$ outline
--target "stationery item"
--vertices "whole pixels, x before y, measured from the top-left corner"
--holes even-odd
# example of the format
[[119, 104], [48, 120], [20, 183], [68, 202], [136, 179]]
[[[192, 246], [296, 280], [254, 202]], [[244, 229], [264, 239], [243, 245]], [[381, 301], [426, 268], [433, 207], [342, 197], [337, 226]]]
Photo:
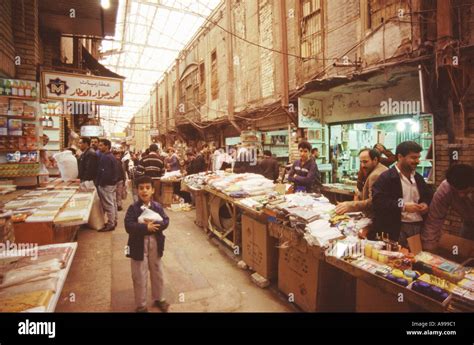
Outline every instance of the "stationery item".
[[377, 260], [378, 260], [379, 250], [375, 248], [373, 248], [372, 251], [372, 259]]
[[427, 273], [431, 273], [435, 275], [449, 280], [456, 283], [464, 278], [465, 271], [463, 266], [454, 262], [447, 260], [437, 255], [427, 252], [421, 252], [415, 256], [415, 262], [413, 266], [415, 270], [419, 270]]
[[364, 249], [364, 253], [365, 257], [372, 257], [372, 252], [373, 248], [372, 244], [368, 243], [366, 243]]

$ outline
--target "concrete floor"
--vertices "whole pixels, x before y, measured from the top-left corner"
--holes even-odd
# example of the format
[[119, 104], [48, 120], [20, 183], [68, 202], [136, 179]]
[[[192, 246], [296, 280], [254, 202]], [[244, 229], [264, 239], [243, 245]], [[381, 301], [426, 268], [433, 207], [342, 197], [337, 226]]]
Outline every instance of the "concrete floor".
[[[257, 287], [250, 279], [251, 272], [239, 269], [235, 262], [198, 227], [194, 224], [195, 212], [175, 212], [167, 210], [170, 220], [170, 227], [164, 232], [167, 237], [163, 260], [165, 275], [165, 296], [171, 305], [170, 312], [290, 312], [296, 310], [291, 304], [270, 290]], [[78, 234], [78, 248], [56, 309], [57, 312], [131, 312], [135, 309], [129, 259], [125, 257], [125, 248], [128, 236], [123, 226], [124, 210], [119, 215], [119, 224], [115, 231], [103, 233], [87, 229], [80, 230]], [[158, 312], [157, 308], [149, 307], [149, 311]], [[148, 302], [151, 306], [150, 285]], [[123, 205], [128, 207], [130, 200]]]

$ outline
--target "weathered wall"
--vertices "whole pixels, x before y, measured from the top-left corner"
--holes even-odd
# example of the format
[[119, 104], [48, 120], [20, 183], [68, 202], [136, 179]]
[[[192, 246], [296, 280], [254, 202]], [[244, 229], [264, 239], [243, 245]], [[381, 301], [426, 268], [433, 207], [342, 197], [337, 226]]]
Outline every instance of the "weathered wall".
[[13, 38], [12, 23], [12, 8], [10, 0], [0, 0], [0, 69], [0, 76], [4, 76], [12, 78], [15, 76], [15, 66], [14, 61], [15, 51]]

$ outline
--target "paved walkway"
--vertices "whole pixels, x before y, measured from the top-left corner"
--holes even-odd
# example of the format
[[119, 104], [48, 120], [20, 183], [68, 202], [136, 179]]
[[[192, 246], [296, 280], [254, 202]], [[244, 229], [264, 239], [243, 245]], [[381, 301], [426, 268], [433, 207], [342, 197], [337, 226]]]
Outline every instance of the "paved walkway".
[[[163, 260], [165, 275], [165, 296], [171, 304], [170, 312], [232, 312], [281, 312], [296, 311], [292, 305], [268, 289], [262, 289], [253, 284], [250, 279], [250, 272], [239, 269], [236, 263], [223, 252], [202, 230], [194, 224], [195, 212], [175, 212], [167, 210], [170, 220], [170, 226], [165, 232], [167, 238]], [[134, 311], [133, 290], [130, 268], [130, 261], [124, 254], [128, 236], [123, 226], [124, 210], [119, 215], [119, 224], [115, 231], [102, 234], [92, 230], [80, 230], [78, 236], [78, 249], [56, 310], [60, 312], [127, 312]], [[149, 302], [151, 306], [151, 295], [149, 286]], [[149, 307], [149, 311], [159, 311], [155, 308]], [[129, 206], [130, 200], [124, 204]]]

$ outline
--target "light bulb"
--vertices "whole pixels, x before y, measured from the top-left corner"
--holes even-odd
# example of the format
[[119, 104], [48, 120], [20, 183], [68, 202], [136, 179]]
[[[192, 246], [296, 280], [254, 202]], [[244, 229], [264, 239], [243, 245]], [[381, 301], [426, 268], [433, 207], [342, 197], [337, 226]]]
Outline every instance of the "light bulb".
[[397, 131], [401, 132], [405, 131], [405, 122], [401, 121], [397, 123], [396, 127]]
[[101, 0], [101, 7], [104, 9], [109, 9], [110, 7], [110, 0]]

